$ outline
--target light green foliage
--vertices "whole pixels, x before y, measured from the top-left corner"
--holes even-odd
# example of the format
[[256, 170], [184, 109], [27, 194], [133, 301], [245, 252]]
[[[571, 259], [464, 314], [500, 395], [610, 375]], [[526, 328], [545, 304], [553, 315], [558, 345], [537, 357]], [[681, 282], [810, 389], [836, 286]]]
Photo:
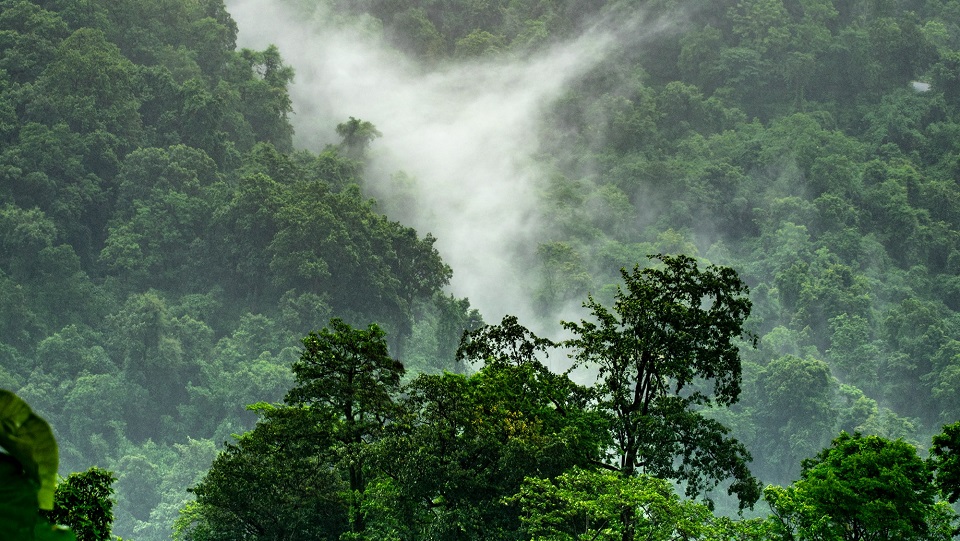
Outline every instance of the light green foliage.
[[800, 479], [788, 488], [768, 486], [764, 494], [783, 530], [783, 534], [801, 539], [946, 539], [944, 525], [955, 519], [952, 513], [944, 514], [945, 509], [935, 505], [934, 497], [936, 490], [931, 473], [926, 463], [918, 456], [915, 448], [902, 440], [890, 440], [875, 436], [850, 435], [844, 432], [814, 458], [804, 460]]
[[[646, 475], [626, 478], [615, 472], [585, 470], [574, 468], [552, 480], [527, 477], [519, 493], [507, 499], [521, 507], [524, 538], [548, 541], [627, 540], [654, 540], [693, 539], [707, 540], [738, 539], [770, 539], [773, 524], [763, 520], [735, 521], [714, 516], [707, 506], [679, 498], [669, 482]], [[624, 508], [635, 510], [630, 516], [634, 523], [632, 536], [624, 537]]]

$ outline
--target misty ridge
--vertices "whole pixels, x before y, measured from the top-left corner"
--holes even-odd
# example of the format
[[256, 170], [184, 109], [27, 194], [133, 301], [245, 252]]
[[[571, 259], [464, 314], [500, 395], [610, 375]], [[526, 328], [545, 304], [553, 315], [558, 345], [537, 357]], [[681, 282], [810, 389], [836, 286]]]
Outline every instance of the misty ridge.
[[[194, 541], [283, 538], [433, 540], [669, 536], [703, 539], [847, 539], [852, 532], [884, 532], [882, 539], [950, 539], [957, 522], [952, 458], [960, 445], [960, 13], [954, 1], [722, 0], [714, 2], [590, 0], [56, 1], [0, 0], [0, 384], [50, 423], [60, 450], [60, 472], [105, 488], [113, 533], [126, 539]], [[893, 470], [910, 490], [894, 494], [882, 479]]]

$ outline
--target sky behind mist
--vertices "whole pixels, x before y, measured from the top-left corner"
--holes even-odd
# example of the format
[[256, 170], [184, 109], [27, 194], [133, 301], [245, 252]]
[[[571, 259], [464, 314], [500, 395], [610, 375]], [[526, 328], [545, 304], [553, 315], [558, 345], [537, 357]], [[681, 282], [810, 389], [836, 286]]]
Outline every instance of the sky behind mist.
[[[409, 204], [389, 216], [417, 229], [421, 236], [432, 232], [442, 257], [455, 270], [450, 289], [457, 297], [468, 297], [488, 322], [497, 322], [507, 312], [527, 321], [538, 320], [531, 305], [536, 285], [535, 255], [538, 232], [536, 184], [540, 174], [530, 157], [537, 147], [538, 121], [544, 108], [561, 94], [565, 85], [602, 61], [614, 45], [624, 46], [623, 33], [597, 27], [576, 39], [529, 58], [469, 63], [423, 73], [358, 29], [333, 29], [324, 22], [334, 18], [319, 12], [305, 21], [267, 0], [227, 0], [227, 7], [239, 26], [239, 46], [260, 49], [274, 43], [297, 74], [290, 90], [294, 108], [295, 145], [315, 152], [338, 140], [334, 127], [352, 116], [373, 123], [384, 136], [370, 145], [372, 162], [367, 173], [368, 193], [382, 199], [395, 199], [400, 193]], [[634, 26], [630, 41], [643, 39]], [[406, 182], [395, 181], [400, 170], [406, 175]], [[555, 324], [561, 313], [549, 318]]]

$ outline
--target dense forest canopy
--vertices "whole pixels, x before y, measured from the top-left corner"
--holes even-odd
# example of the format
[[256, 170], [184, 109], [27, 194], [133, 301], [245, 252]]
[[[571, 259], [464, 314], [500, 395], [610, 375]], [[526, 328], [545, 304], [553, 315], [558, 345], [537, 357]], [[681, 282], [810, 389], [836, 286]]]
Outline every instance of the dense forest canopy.
[[[834, 535], [880, 527], [865, 514], [814, 521], [824, 475], [843, 476], [846, 456], [864, 457], [882, 472], [901, 467], [919, 494], [885, 530], [941, 538], [951, 513], [932, 486], [955, 498], [955, 432], [941, 428], [960, 419], [960, 4], [953, 0], [726, 0], [704, 3], [657, 0], [258, 1], [0, 0], [0, 388], [14, 391], [51, 423], [60, 443], [62, 473], [100, 466], [116, 475], [115, 534], [140, 540], [169, 539], [174, 523], [198, 541], [218, 519], [216, 503], [244, 495], [243, 474], [317, 490], [288, 521], [330, 538], [452, 538], [486, 523], [507, 538], [541, 535], [561, 522], [585, 534], [605, 522], [623, 539], [685, 516], [701, 535]], [[706, 401], [713, 384], [695, 378], [660, 403], [662, 416], [631, 418], [617, 393], [596, 393], [616, 357], [586, 332], [615, 312], [633, 277], [676, 256], [734, 271], [752, 308], [737, 341], [722, 347], [737, 392]], [[309, 336], [343, 336], [377, 347], [363, 355], [383, 361], [377, 407], [364, 413], [324, 410], [300, 395]], [[580, 337], [581, 358], [540, 350], [522, 362], [502, 362], [493, 348], [470, 364], [456, 360], [461, 333], [486, 328], [477, 307], [492, 321], [510, 312], [541, 334], [566, 327]], [[651, 421], [703, 427], [699, 441], [721, 442], [731, 458], [722, 476], [708, 464], [673, 460], [601, 429]], [[737, 506], [722, 495], [732, 486], [747, 492], [764, 482], [772, 519], [727, 522], [696, 502], [705, 499], [727, 513]], [[643, 454], [655, 468], [634, 476], [611, 471], [611, 449]], [[694, 480], [693, 500], [681, 500], [664, 479], [695, 479], [736, 480], [710, 493]], [[269, 472], [322, 460], [331, 470], [282, 479]], [[653, 501], [645, 527], [619, 509]], [[559, 375], [572, 361], [595, 370]], [[289, 439], [289, 455], [264, 452]], [[485, 471], [464, 466], [480, 455]]]

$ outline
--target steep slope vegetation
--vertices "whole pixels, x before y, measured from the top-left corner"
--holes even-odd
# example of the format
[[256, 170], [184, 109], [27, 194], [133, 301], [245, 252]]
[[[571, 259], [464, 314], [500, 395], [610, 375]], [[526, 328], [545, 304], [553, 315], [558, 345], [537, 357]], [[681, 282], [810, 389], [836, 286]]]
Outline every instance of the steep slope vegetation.
[[189, 486], [213, 458], [215, 444], [250, 426], [254, 415], [243, 411], [244, 404], [281, 398], [293, 379], [289, 371], [302, 335], [325, 324], [333, 314], [358, 322], [378, 321], [390, 331], [391, 346], [417, 369], [452, 367], [452, 353], [461, 330], [477, 322], [467, 303], [440, 292], [452, 274], [433, 247], [434, 240], [383, 216], [356, 187], [363, 173], [363, 157], [331, 146], [318, 154], [292, 151], [291, 104], [286, 88], [294, 74], [275, 50], [236, 50], [236, 26], [220, 1], [4, 1], [0, 5], [0, 346], [0, 386], [18, 392], [55, 425], [62, 446], [65, 472], [96, 464], [116, 471], [119, 478], [118, 534], [143, 539], [164, 539]]

